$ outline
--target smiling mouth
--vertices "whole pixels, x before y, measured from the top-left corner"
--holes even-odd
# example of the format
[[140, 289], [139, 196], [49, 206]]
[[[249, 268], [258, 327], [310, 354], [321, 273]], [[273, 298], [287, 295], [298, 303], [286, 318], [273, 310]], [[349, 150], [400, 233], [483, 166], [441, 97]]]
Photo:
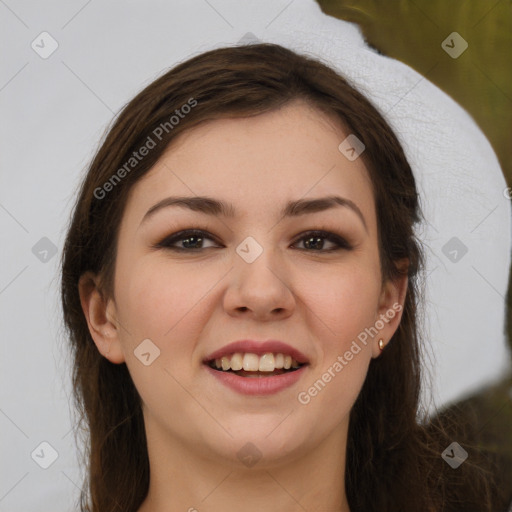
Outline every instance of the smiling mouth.
[[260, 356], [252, 353], [235, 353], [220, 358], [209, 361], [206, 364], [213, 369], [221, 372], [234, 374], [241, 377], [256, 378], [262, 378], [280, 375], [296, 371], [305, 365], [298, 362], [290, 356], [280, 353], [276, 354], [270, 353], [266, 353]]

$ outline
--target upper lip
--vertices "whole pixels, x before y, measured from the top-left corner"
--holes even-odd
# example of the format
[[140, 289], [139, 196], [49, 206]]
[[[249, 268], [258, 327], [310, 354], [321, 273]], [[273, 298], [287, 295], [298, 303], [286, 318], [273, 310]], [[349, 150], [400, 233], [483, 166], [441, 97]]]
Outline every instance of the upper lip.
[[240, 340], [228, 344], [206, 356], [203, 362], [207, 363], [213, 360], [236, 353], [253, 353], [258, 355], [262, 355], [266, 353], [281, 353], [285, 355], [289, 355], [299, 363], [305, 364], [309, 362], [308, 358], [300, 351], [284, 342], [276, 340], [259, 341], [251, 340]]

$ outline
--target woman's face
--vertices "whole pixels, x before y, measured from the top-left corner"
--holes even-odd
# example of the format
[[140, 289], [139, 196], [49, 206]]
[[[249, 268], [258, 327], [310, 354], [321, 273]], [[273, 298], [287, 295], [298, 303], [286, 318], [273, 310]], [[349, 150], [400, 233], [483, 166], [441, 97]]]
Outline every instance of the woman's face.
[[[294, 460], [309, 451], [321, 450], [328, 440], [345, 439], [350, 410], [363, 384], [371, 358], [379, 356], [378, 339], [389, 340], [399, 324], [396, 302], [403, 304], [404, 284], [381, 286], [375, 207], [368, 174], [361, 157], [351, 161], [337, 148], [348, 135], [329, 118], [302, 102], [294, 102], [279, 110], [249, 118], [210, 121], [180, 135], [156, 165], [132, 189], [120, 227], [113, 299], [108, 303], [107, 316], [113, 322], [107, 338], [94, 337], [99, 349], [114, 363], [125, 362], [142, 400], [148, 438], [180, 447], [206, 459], [248, 464], [246, 456], [267, 465]], [[201, 209], [160, 203], [171, 197], [207, 197], [224, 204], [225, 211], [218, 212], [208, 204]], [[283, 365], [294, 350], [301, 352], [306, 363], [299, 370], [271, 376], [270, 368]], [[215, 353], [234, 368], [246, 364], [247, 373], [212, 369], [207, 362]], [[343, 198], [346, 206], [333, 202], [303, 207], [308, 201], [335, 196]], [[190, 229], [203, 231], [195, 238], [188, 233], [171, 240], [171, 234]], [[222, 349], [237, 340], [253, 340], [254, 344]], [[287, 346], [267, 345], [259, 355], [262, 342], [270, 340], [279, 341]], [[289, 202], [300, 204], [282, 216]], [[324, 230], [323, 236], [306, 234], [312, 230]]]

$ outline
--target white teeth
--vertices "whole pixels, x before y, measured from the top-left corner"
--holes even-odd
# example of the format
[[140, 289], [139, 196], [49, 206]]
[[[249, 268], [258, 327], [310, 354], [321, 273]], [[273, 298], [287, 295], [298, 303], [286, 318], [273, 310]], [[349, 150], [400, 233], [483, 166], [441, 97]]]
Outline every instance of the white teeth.
[[259, 367], [259, 359], [258, 355], [250, 353], [246, 353], [243, 357], [243, 369], [246, 371], [258, 371]]
[[259, 371], [271, 372], [275, 370], [274, 355], [271, 353], [267, 353], [263, 355], [262, 355], [259, 360]]
[[235, 353], [231, 358], [231, 362], [230, 366], [233, 371], [238, 371], [242, 369], [243, 367], [243, 355], [240, 353]]
[[281, 353], [274, 354], [272, 353], [266, 353], [261, 356], [251, 353], [235, 353], [230, 356], [225, 356], [215, 359], [214, 365], [217, 369], [237, 371], [242, 370], [253, 372], [272, 372], [277, 369], [295, 369], [301, 366], [298, 362], [289, 355], [285, 355]]

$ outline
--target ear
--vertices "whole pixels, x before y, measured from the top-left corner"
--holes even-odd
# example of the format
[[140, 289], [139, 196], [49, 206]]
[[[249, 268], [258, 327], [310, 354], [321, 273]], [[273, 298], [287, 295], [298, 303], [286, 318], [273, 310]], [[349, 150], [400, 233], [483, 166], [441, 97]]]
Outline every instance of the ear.
[[399, 260], [397, 264], [403, 273], [401, 276], [392, 281], [388, 280], [384, 283], [379, 300], [378, 311], [375, 320], [377, 328], [382, 327], [374, 338], [372, 349], [372, 357], [375, 358], [379, 356], [381, 352], [379, 345], [379, 341], [381, 338], [386, 346], [398, 328], [402, 317], [407, 290], [408, 283], [407, 270], [409, 263], [408, 259]]
[[80, 277], [78, 285], [81, 304], [88, 326], [91, 336], [99, 352], [111, 362], [115, 364], [119, 364], [125, 361], [125, 358], [119, 338], [119, 333], [118, 324], [116, 320], [116, 313], [115, 304], [112, 299], [105, 300], [99, 286], [99, 279], [91, 272], [87, 272]]

